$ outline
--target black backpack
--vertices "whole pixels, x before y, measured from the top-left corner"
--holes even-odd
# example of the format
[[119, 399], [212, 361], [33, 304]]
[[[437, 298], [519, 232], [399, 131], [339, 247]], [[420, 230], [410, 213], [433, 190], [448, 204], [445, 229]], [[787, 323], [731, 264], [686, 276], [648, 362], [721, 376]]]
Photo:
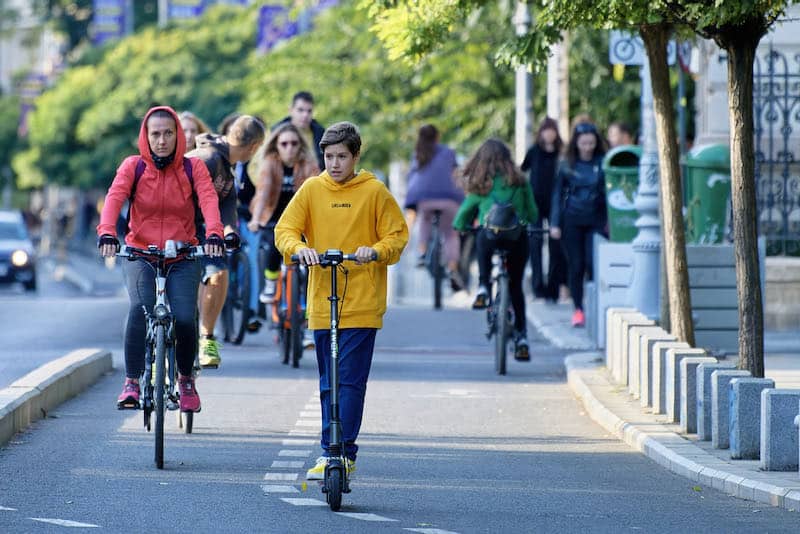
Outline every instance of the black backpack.
[[516, 241], [522, 233], [523, 227], [512, 204], [512, 200], [518, 188], [514, 188], [511, 196], [508, 201], [502, 202], [497, 199], [494, 195], [489, 193], [494, 202], [486, 215], [484, 225], [487, 235], [490, 240], [503, 241]]
[[[128, 199], [128, 211], [126, 217], [126, 221], [125, 236], [130, 230], [129, 224], [131, 208], [133, 203], [137, 186], [146, 168], [146, 162], [140, 157], [137, 162], [134, 175], [134, 179]], [[192, 191], [192, 197], [196, 215], [195, 219], [197, 220], [197, 214], [199, 209], [198, 199], [194, 188], [192, 164], [189, 158], [183, 157], [183, 166], [185, 174], [189, 181]]]

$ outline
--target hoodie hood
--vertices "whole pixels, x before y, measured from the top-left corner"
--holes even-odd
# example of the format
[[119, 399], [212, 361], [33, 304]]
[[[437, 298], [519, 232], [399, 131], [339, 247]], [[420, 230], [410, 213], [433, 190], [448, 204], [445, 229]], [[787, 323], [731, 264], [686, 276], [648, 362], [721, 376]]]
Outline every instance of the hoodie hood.
[[150, 109], [146, 114], [141, 124], [138, 142], [138, 148], [141, 156], [145, 161], [149, 165], [155, 166], [151, 153], [147, 132], [147, 122], [150, 116], [155, 112], [160, 110], [168, 112], [172, 116], [175, 121], [176, 127], [176, 147], [173, 161], [168, 167], [183, 167], [183, 160], [186, 150], [186, 138], [177, 114], [170, 106], [158, 106]]
[[326, 188], [332, 191], [341, 191], [356, 187], [370, 180], [377, 180], [376, 176], [370, 172], [363, 169], [360, 169], [353, 178], [344, 183], [338, 183], [328, 174], [327, 170], [322, 172], [319, 176]]

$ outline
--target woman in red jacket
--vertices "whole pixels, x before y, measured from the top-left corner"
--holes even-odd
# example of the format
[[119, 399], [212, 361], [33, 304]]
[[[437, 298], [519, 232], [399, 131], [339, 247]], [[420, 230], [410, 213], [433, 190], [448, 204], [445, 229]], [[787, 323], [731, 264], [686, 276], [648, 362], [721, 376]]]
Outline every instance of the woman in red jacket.
[[[112, 257], [119, 249], [119, 242], [115, 236], [115, 224], [124, 203], [135, 192], [129, 207], [129, 229], [125, 237], [126, 244], [140, 249], [154, 245], [163, 249], [167, 240], [197, 245], [195, 225], [196, 205], [201, 211], [206, 224], [206, 254], [217, 256], [223, 253], [222, 226], [218, 206], [218, 198], [206, 166], [197, 158], [188, 158], [191, 174], [185, 166], [186, 139], [178, 116], [173, 109], [165, 106], [149, 109], [142, 122], [138, 141], [139, 155], [126, 158], [119, 167], [106, 196], [97, 231], [100, 251], [103, 257]], [[197, 348], [197, 294], [200, 277], [200, 267], [197, 261], [180, 259], [170, 265], [167, 281], [167, 293], [176, 322], [177, 349], [176, 357], [179, 374], [180, 406], [181, 411], [200, 411], [200, 402], [192, 375], [192, 368]], [[142, 261], [127, 261], [122, 263], [130, 302], [125, 338], [126, 381], [117, 402], [119, 409], [138, 408], [140, 392], [139, 380], [144, 370], [146, 322], [142, 306], [152, 309], [155, 302], [154, 270]]]

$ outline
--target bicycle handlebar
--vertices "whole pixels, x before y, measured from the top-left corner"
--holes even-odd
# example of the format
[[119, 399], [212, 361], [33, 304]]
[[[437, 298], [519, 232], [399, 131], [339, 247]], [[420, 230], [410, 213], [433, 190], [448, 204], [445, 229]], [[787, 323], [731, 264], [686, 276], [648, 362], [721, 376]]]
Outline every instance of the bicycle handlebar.
[[[160, 249], [152, 245], [146, 249], [142, 249], [126, 245], [121, 245], [117, 256], [133, 259], [140, 256], [147, 256], [162, 259], [172, 259], [177, 258], [182, 255], [189, 258], [193, 258], [207, 256], [202, 245], [197, 246], [185, 245], [168, 240], [164, 249]], [[169, 247], [170, 243], [172, 243], [173, 247]]]
[[[525, 231], [527, 235], [542, 234], [548, 234], [551, 228], [537, 228], [530, 226], [526, 226]], [[467, 229], [464, 233], [471, 233], [475, 234], [485, 229], [485, 226], [474, 226]]]

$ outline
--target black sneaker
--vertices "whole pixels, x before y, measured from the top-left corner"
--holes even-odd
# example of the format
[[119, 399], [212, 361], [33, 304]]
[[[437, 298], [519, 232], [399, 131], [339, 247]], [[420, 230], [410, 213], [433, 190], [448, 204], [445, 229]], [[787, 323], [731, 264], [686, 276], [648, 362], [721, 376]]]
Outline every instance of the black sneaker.
[[451, 270], [448, 274], [451, 287], [452, 291], [457, 292], [465, 289], [465, 283], [462, 276], [458, 270]]
[[515, 348], [514, 356], [515, 360], [520, 361], [530, 361], [529, 345], [526, 336], [522, 335], [517, 338]]

